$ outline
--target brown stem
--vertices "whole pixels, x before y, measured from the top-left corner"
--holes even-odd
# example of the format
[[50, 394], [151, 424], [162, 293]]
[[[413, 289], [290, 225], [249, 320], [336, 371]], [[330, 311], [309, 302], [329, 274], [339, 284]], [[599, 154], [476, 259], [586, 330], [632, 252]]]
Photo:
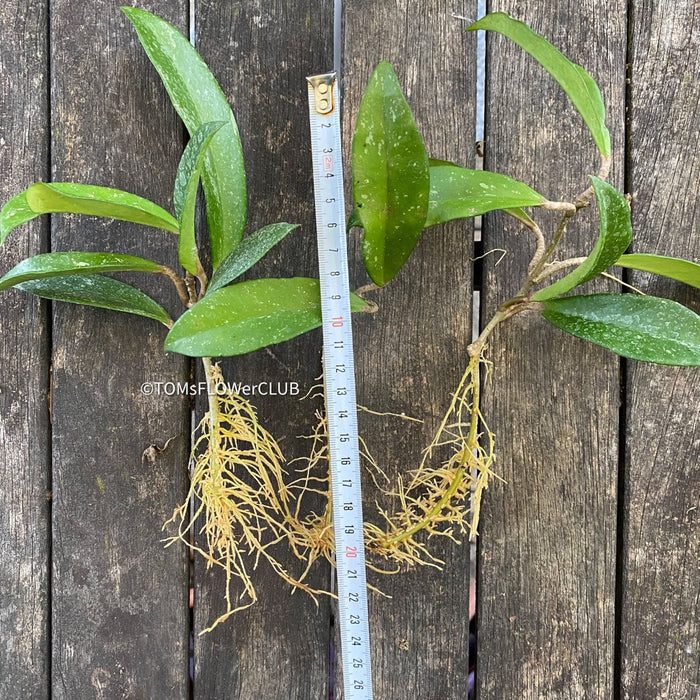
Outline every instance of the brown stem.
[[177, 291], [179, 297], [185, 306], [189, 306], [190, 299], [188, 293], [188, 291], [183, 281], [174, 270], [166, 266], [161, 266], [160, 273], [168, 277], [173, 283]]
[[198, 270], [196, 276], [199, 282], [200, 286], [198, 300], [202, 299], [206, 293], [209, 280], [202, 266], [198, 260]]
[[545, 240], [542, 232], [536, 222], [526, 215], [521, 210], [515, 209], [504, 209], [503, 211], [517, 220], [532, 231], [535, 236], [536, 244], [536, 249], [529, 266], [528, 270], [541, 258], [544, 253], [546, 246]]
[[588, 258], [585, 257], [577, 257], [546, 264], [544, 269], [534, 281], [535, 284], [539, 284], [551, 275], [563, 269], [580, 265]]
[[185, 278], [185, 284], [187, 291], [188, 296], [188, 300], [186, 304], [188, 308], [189, 308], [195, 304], [197, 300], [197, 295], [195, 283], [195, 277], [190, 273], [186, 271]]
[[369, 292], [374, 291], [380, 289], [380, 287], [374, 283], [370, 283], [357, 289], [354, 293], [364, 299], [363, 295]]
[[540, 205], [543, 209], [557, 211], [570, 211], [575, 212], [576, 208], [575, 204], [568, 202], [564, 202], [544, 200]]
[[[575, 209], [566, 211], [559, 223], [552, 241], [545, 251], [542, 257], [533, 265], [532, 261], [528, 271], [528, 280], [524, 286], [526, 292], [535, 283], [534, 281], [540, 274], [556, 248], [565, 232], [569, 220], [582, 208], [587, 207], [594, 193], [593, 187], [591, 185], [579, 195], [574, 201]], [[601, 156], [601, 166], [598, 174], [598, 178], [603, 180], [607, 178], [611, 164], [611, 156]]]

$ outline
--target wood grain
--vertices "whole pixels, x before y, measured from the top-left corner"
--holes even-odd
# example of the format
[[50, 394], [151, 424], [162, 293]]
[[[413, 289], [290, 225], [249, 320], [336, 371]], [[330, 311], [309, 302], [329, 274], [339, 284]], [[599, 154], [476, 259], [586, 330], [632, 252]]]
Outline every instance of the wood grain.
[[[11, 698], [312, 698], [343, 697], [338, 652], [332, 662], [333, 607], [326, 597], [317, 607], [262, 567], [254, 575], [261, 602], [195, 641], [195, 686], [188, 682], [188, 559], [182, 547], [162, 548], [160, 526], [186, 494], [191, 402], [185, 397], [141, 394], [141, 383], [188, 379], [189, 361], [162, 353], [164, 329], [145, 319], [35, 299], [11, 289], [0, 299], [0, 545], [5, 559], [0, 576], [0, 696]], [[696, 698], [700, 687], [698, 534], [699, 372], [618, 360], [525, 314], [498, 329], [489, 346], [494, 372], [486, 388], [484, 414], [497, 439], [497, 471], [506, 482], [493, 481], [483, 506], [479, 545], [478, 688], [479, 698]], [[38, 179], [73, 180], [124, 188], [169, 207], [172, 182], [185, 137], [183, 130], [132, 29], [114, 2], [9, 0], [0, 7], [0, 203]], [[587, 69], [602, 87], [615, 154], [611, 183], [633, 192], [634, 250], [699, 259], [698, 74], [700, 70], [697, 2], [681, 0], [670, 14], [648, 0], [638, 3], [555, 0], [543, 14], [515, 0], [499, 0], [491, 6], [524, 20]], [[249, 232], [276, 220], [303, 224], [253, 270], [251, 277], [317, 275], [305, 76], [331, 69], [333, 3], [200, 0], [196, 5], [197, 45], [233, 105], [243, 138], [249, 187]], [[381, 311], [354, 319], [359, 402], [372, 409], [422, 417], [421, 427], [361, 413], [361, 433], [390, 477], [415, 465], [466, 363], [472, 283], [471, 222], [429, 230], [396, 280], [372, 295]], [[451, 13], [475, 17], [477, 3], [345, 0], [342, 74], [346, 180], [350, 182], [349, 142], [361, 94], [377, 61], [392, 61], [432, 156], [474, 164], [475, 39]], [[469, 549], [444, 542], [433, 547], [448, 566], [369, 579], [392, 598], [369, 594], [376, 698], [464, 698], [467, 680]], [[572, 198], [598, 166], [591, 138], [559, 88], [520, 48], [495, 35], [488, 38], [486, 167], [523, 180], [551, 199]], [[178, 267], [171, 234], [117, 222], [57, 215], [35, 221], [12, 233], [3, 247], [2, 274], [22, 258], [47, 250], [112, 250], [149, 257]], [[321, 371], [320, 332], [223, 364], [229, 382], [297, 382], [305, 394]], [[484, 250], [506, 250], [483, 261], [484, 318], [517, 289], [532, 251], [530, 236], [504, 217], [489, 214], [483, 223]], [[257, 401], [261, 421], [277, 436], [288, 459], [301, 456], [317, 405], [288, 396]], [[223, 611], [224, 577], [195, 560], [195, 634]], [[700, 308], [696, 289], [636, 272], [628, 277], [641, 290]], [[587, 253], [598, 232], [594, 206], [569, 227], [561, 256]], [[189, 3], [150, 0], [145, 6], [186, 30]], [[180, 303], [163, 280], [130, 277], [177, 315]], [[354, 285], [366, 284], [358, 229], [349, 234]], [[386, 501], [369, 479], [364, 482], [366, 517], [373, 520]], [[327, 588], [331, 571], [318, 564], [309, 580]], [[551, 232], [557, 218], [536, 213]]]
[[[53, 467], [54, 471], [52, 632], [53, 640], [53, 698], [187, 697], [187, 564], [183, 548], [163, 549], [161, 526], [185, 496], [189, 418], [187, 397], [142, 394], [140, 388], [144, 381], [183, 381], [188, 377], [187, 362], [178, 356], [166, 357], [162, 349], [165, 329], [142, 318], [76, 306], [55, 304], [53, 319]], [[182, 145], [182, 128], [132, 28], [115, 3], [60, 0], [52, 3], [51, 24], [52, 179], [75, 180], [116, 187], [140, 194], [167, 206]], [[110, 250], [150, 257], [177, 266], [175, 238], [166, 232], [114, 222], [57, 216], [52, 220], [52, 250]], [[132, 281], [176, 311], [179, 303], [166, 281], [134, 276]], [[147, 8], [186, 28], [186, 2], [146, 2]]]
[[[427, 230], [406, 266], [386, 287], [370, 296], [381, 307], [377, 313], [354, 321], [359, 403], [375, 411], [401, 413], [423, 419], [423, 425], [360, 414], [360, 430], [375, 458], [393, 481], [417, 466], [423, 449], [430, 441], [467, 362], [466, 347], [470, 340], [472, 221]], [[471, 168], [474, 161], [475, 42], [464, 36], [461, 23], [451, 13], [476, 14], [476, 3], [398, 1], [387, 3], [354, 0], [344, 3], [343, 76], [346, 173], [350, 167], [350, 140], [359, 102], [372, 70], [380, 60], [391, 60], [431, 157], [450, 159]], [[465, 698], [468, 669], [468, 606], [469, 546], [438, 540], [430, 548], [447, 563], [443, 572], [424, 567], [394, 576], [369, 575], [370, 582], [392, 598], [370, 593], [370, 627], [375, 695], [379, 698]], [[365, 519], [381, 523], [375, 502], [390, 505], [368, 478], [363, 480]], [[369, 281], [361, 263], [359, 229], [351, 231], [350, 257], [357, 287]], [[340, 671], [336, 665], [336, 698], [342, 696]]]
[[[0, 582], [3, 600], [0, 609], [0, 697], [47, 698], [49, 666], [49, 546], [50, 432], [48, 419], [49, 337], [46, 304], [15, 290], [9, 290], [0, 297], [0, 434], [0, 550], [3, 554]], [[47, 44], [48, 18], [45, 3], [28, 0], [14, 0], [0, 5], [0, 128], [0, 205], [34, 181], [48, 176], [48, 65]], [[2, 248], [2, 275], [23, 258], [45, 251], [49, 229], [46, 221], [35, 221], [12, 232]]]
[[[614, 686], [614, 625], [619, 362], [612, 354], [574, 339], [532, 314], [518, 316], [498, 329], [489, 345], [494, 374], [484, 408], [487, 423], [496, 436], [496, 469], [506, 483], [494, 483], [485, 501], [479, 542], [477, 687], [480, 698], [611, 698]], [[487, 35], [486, 130], [485, 167], [525, 181], [550, 199], [572, 199], [588, 185], [588, 175], [597, 172], [598, 161], [590, 135], [559, 86], [515, 44], [495, 33]], [[626, 3], [554, 1], [543, 14], [514, 1], [496, 1], [489, 10], [504, 11], [524, 21], [588, 71], [601, 86], [615, 155], [611, 183], [622, 187]], [[505, 249], [506, 255], [496, 265], [497, 255], [486, 257], [482, 309], [485, 320], [519, 288], [534, 248], [528, 232], [500, 215], [486, 215], [484, 223], [484, 250]], [[597, 214], [593, 206], [570, 225], [558, 258], [588, 253], [598, 235]], [[558, 219], [532, 210], [550, 236]]]
[[[697, 368], [663, 367], [630, 361], [627, 365], [626, 454], [624, 473], [624, 543], [621, 586], [621, 698], [645, 698], [697, 699], [700, 689], [700, 532], [698, 512], [700, 501], [700, 412], [700, 373]], [[700, 212], [696, 195], [700, 187], [700, 158], [698, 147], [700, 89], [697, 78], [700, 68], [700, 7], [688, 0], [674, 4], [672, 14], [649, 2], [635, 3], [631, 20], [631, 58], [629, 175], [633, 201], [634, 250], [700, 260]], [[648, 294], [675, 299], [700, 312], [700, 296], [696, 289], [643, 273], [635, 273], [630, 281]]]
[[[278, 220], [302, 224], [248, 273], [250, 277], [318, 276], [307, 101], [306, 76], [332, 69], [333, 3], [283, 1], [223, 2], [209, 0], [196, 3], [196, 46], [219, 81], [232, 106], [241, 132], [247, 176], [249, 204], [247, 234]], [[328, 698], [330, 638], [330, 607], [328, 598], [320, 597], [318, 607], [305, 593], [295, 592], [263, 563], [252, 575], [260, 601], [202, 637], [195, 637], [195, 694], [200, 697], [263, 698]], [[318, 330], [277, 346], [222, 362], [225, 379], [250, 385], [260, 382], [297, 382], [303, 397], [321, 374], [321, 336]], [[308, 443], [296, 437], [311, 433], [317, 402], [299, 402], [300, 396], [289, 395], [254, 399], [261, 423], [275, 435], [288, 462], [307, 453]], [[222, 570], [207, 570], [199, 557], [195, 561], [196, 602], [195, 632], [209, 626], [223, 610], [224, 577]], [[328, 590], [330, 579], [329, 567], [321, 561], [311, 573], [309, 584]], [[277, 556], [288, 570], [299, 573], [303, 565], [285, 548], [278, 548]], [[311, 504], [320, 513], [321, 503]]]

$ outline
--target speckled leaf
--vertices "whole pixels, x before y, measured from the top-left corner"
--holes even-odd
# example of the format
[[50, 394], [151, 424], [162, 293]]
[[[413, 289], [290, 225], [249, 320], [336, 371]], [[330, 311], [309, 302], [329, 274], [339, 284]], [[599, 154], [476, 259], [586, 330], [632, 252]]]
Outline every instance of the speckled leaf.
[[156, 16], [140, 9], [124, 7], [123, 11], [135, 27], [142, 45], [159, 74], [175, 108], [192, 136], [203, 123], [223, 120], [225, 124], [215, 136], [207, 151], [202, 181], [205, 194], [214, 268], [228, 255], [243, 236], [246, 218], [246, 188], [242, 149], [237, 126], [226, 97], [206, 65], [187, 39], [173, 26]]
[[162, 272], [163, 267], [153, 261], [135, 256], [109, 253], [73, 252], [58, 252], [41, 254], [23, 260], [8, 272], [0, 281], [0, 290], [17, 285], [30, 280], [67, 275], [71, 276], [99, 272], [131, 271]]
[[1, 246], [9, 233], [16, 227], [35, 218], [38, 214], [32, 210], [27, 201], [26, 196], [26, 190], [15, 196], [6, 203], [0, 211], [0, 244]]
[[473, 170], [450, 164], [430, 166], [430, 194], [428, 211], [425, 227], [460, 218], [474, 217], [496, 209], [508, 209], [529, 206], [540, 206], [546, 199], [526, 185], [507, 176], [487, 171]]
[[629, 206], [624, 196], [609, 184], [595, 177], [591, 177], [598, 204], [600, 223], [600, 234], [594, 248], [584, 262], [564, 277], [533, 295], [533, 299], [539, 301], [559, 296], [592, 279], [616, 262], [632, 241], [632, 231]]
[[669, 365], [700, 366], [700, 317], [688, 308], [671, 300], [630, 294], [593, 294], [567, 297], [545, 301], [542, 315], [556, 326], [576, 336], [607, 348], [624, 357]]
[[4, 206], [0, 215], [0, 244], [13, 228], [40, 215], [48, 213], [71, 213], [89, 215], [137, 223], [178, 233], [179, 229], [176, 219], [167, 211], [149, 200], [121, 190], [78, 183], [47, 183], [37, 182], [14, 197]]
[[206, 151], [215, 133], [223, 126], [225, 122], [208, 122], [197, 129], [187, 145], [181, 159], [178, 167], [173, 195], [173, 202], [180, 229], [180, 235], [178, 249], [180, 265], [193, 275], [201, 274], [201, 265], [198, 254], [195, 231], [195, 217], [196, 199], [201, 173], [204, 163]]
[[605, 124], [605, 108], [600, 91], [596, 83], [582, 67], [570, 61], [557, 49], [545, 39], [531, 30], [527, 25], [501, 12], [495, 12], [486, 15], [481, 19], [469, 26], [467, 30], [491, 30], [499, 32], [512, 40], [539, 62], [560, 85], [566, 93], [586, 123], [595, 143], [602, 155], [606, 156], [610, 155], [610, 136]]
[[359, 109], [352, 146], [353, 192], [354, 204], [364, 229], [363, 252], [365, 267], [375, 283], [381, 286], [391, 280], [409, 257], [423, 230], [428, 208], [430, 183], [427, 152], [391, 65], [382, 61], [372, 74]]
[[653, 273], [683, 282], [696, 288], [700, 288], [700, 266], [696, 263], [683, 259], [652, 254], [629, 254], [621, 256], [614, 264], [618, 266]]
[[[424, 228], [455, 219], [473, 217], [499, 208], [525, 223], [532, 223], [530, 218], [519, 206], [540, 206], [545, 198], [524, 184], [506, 176], [486, 171], [467, 169], [450, 162], [429, 158], [430, 189], [428, 210]], [[363, 227], [357, 209], [352, 209], [346, 228]]]
[[208, 294], [228, 284], [249, 269], [256, 263], [291, 231], [298, 227], [298, 225], [281, 222], [269, 225], [244, 238], [234, 250], [220, 265], [214, 273], [207, 289]]
[[109, 309], [143, 316], [154, 319], [168, 326], [173, 322], [167, 312], [154, 300], [139, 290], [120, 281], [99, 275], [80, 275], [55, 277], [28, 281], [18, 285], [17, 288], [44, 298]]
[[[276, 343], [285, 341], [321, 325], [320, 289], [318, 280], [309, 278], [289, 278], [285, 279], [265, 278], [238, 283], [221, 288], [203, 298], [177, 320], [166, 339], [164, 349], [195, 357], [240, 355]], [[365, 301], [352, 294], [351, 307], [354, 312], [365, 308]]]

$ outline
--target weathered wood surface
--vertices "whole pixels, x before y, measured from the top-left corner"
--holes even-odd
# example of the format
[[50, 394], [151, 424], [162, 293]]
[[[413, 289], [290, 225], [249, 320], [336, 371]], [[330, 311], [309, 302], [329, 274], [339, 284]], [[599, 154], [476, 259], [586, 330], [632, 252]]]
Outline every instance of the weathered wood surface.
[[[628, 362], [626, 378], [626, 449], [623, 473], [625, 488], [621, 495], [623, 512], [623, 549], [621, 553], [621, 698], [697, 698], [700, 694], [700, 496], [700, 373], [698, 369], [664, 367]], [[636, 3], [631, 18], [631, 50], [629, 190], [635, 194], [632, 211], [636, 250], [683, 257], [696, 261], [700, 260], [700, 211], [696, 200], [700, 185], [700, 155], [698, 148], [700, 89], [700, 8], [695, 1], [675, 2], [671, 13], [651, 2]], [[648, 293], [674, 298], [700, 312], [700, 297], [695, 289], [640, 272], [630, 277], [633, 284]]]
[[[185, 380], [189, 363], [162, 353], [163, 330], [144, 319], [60, 304], [43, 304], [14, 290], [3, 294], [0, 321], [0, 536], [3, 555], [0, 663], [0, 697], [326, 698], [335, 669], [335, 698], [341, 697], [339, 669], [331, 665], [332, 604], [295, 594], [262, 566], [256, 577], [260, 603], [194, 642], [194, 686], [188, 679], [187, 641], [222, 612], [223, 577], [195, 560], [193, 631], [187, 610], [187, 558], [182, 548], [162, 549], [160, 526], [185, 495], [190, 407], [187, 398], [141, 395], [143, 381]], [[498, 330], [489, 352], [495, 366], [483, 412], [497, 437], [497, 470], [507, 483], [494, 482], [484, 503], [479, 550], [479, 651], [477, 684], [481, 698], [696, 698], [698, 691], [698, 371], [626, 362], [565, 335], [532, 317], [519, 318]], [[13, 0], [0, 8], [0, 155], [3, 201], [39, 178], [86, 181], [128, 189], [167, 205], [185, 134], [130, 26], [113, 2], [46, 1]], [[511, 0], [493, 5], [526, 21], [590, 71], [602, 86], [615, 155], [612, 183], [637, 194], [633, 209], [637, 249], [698, 258], [697, 228], [698, 9], [684, 0], [669, 14], [644, 1], [627, 17], [627, 2], [550, 3], [546, 16]], [[332, 2], [196, 2], [197, 45], [230, 98], [242, 132], [249, 183], [249, 231], [277, 219], [303, 224], [252, 276], [316, 275], [316, 263], [304, 75], [331, 68]], [[419, 428], [363, 416], [361, 428], [377, 458], [390, 474], [413, 466], [462, 370], [469, 336], [471, 224], [430, 230], [397, 280], [373, 296], [382, 310], [355, 321], [359, 396], [364, 406], [426, 418]], [[349, 173], [349, 137], [361, 93], [377, 60], [393, 61], [432, 156], [473, 163], [475, 40], [450, 13], [476, 16], [476, 3], [347, 0], [344, 4], [344, 129]], [[435, 549], [449, 567], [371, 580], [394, 598], [370, 597], [376, 698], [461, 698], [466, 696], [469, 548], [443, 543]], [[493, 35], [488, 42], [486, 166], [524, 180], [551, 198], [569, 198], [587, 185], [584, 173], [596, 171], [594, 147], [564, 95], [519, 48]], [[15, 232], [3, 247], [3, 272], [22, 257], [46, 250], [119, 250], [177, 264], [172, 237], [125, 224], [56, 216], [33, 223]], [[298, 381], [305, 391], [320, 372], [320, 334], [316, 333], [224, 365], [227, 379], [241, 382]], [[517, 288], [532, 248], [528, 235], [500, 216], [484, 221], [485, 250], [506, 248], [507, 256], [495, 267], [496, 254], [485, 261], [483, 299], [485, 315]], [[310, 428], [309, 411], [290, 397], [257, 402], [261, 419], [280, 439], [287, 457], [297, 456], [294, 437]], [[697, 292], [644, 275], [630, 275], [635, 285], [698, 307]], [[597, 233], [595, 211], [587, 211], [567, 234], [566, 254], [591, 245]], [[186, 30], [188, 3], [153, 0], [145, 6]], [[137, 279], [175, 312], [180, 302], [162, 281]], [[350, 234], [355, 283], [363, 284], [358, 235]], [[367, 481], [367, 518], [376, 518], [374, 488]], [[49, 425], [49, 360], [53, 365], [53, 426]], [[320, 564], [311, 580], [324, 587], [331, 571]], [[625, 64], [628, 41], [631, 53], [627, 97]]]
[[[612, 354], [571, 337], [532, 314], [518, 316], [498, 329], [489, 347], [494, 371], [485, 408], [486, 421], [496, 436], [497, 471], [507, 483], [494, 483], [485, 500], [479, 542], [477, 687], [481, 698], [612, 698], [614, 693], [616, 507], [618, 442], [619, 361]], [[527, 183], [549, 198], [570, 200], [586, 188], [599, 166], [595, 148], [579, 117], [558, 85], [521, 49], [498, 35], [487, 34], [485, 168], [505, 173]], [[568, 57], [584, 66], [599, 83], [606, 103], [614, 153], [612, 184], [623, 187], [626, 23], [625, 2], [550, 2], [545, 13], [513, 1], [496, 2], [491, 9], [509, 12], [543, 34]], [[485, 321], [501, 303], [517, 292], [535, 246], [529, 232], [502, 215], [487, 216], [484, 222], [484, 250], [505, 249], [503, 260], [498, 253], [486, 257], [482, 310]], [[596, 210], [581, 212], [569, 227], [559, 258], [587, 253], [597, 238]], [[550, 237], [559, 217], [532, 214], [545, 223]]]
[[[206, 0], [196, 4], [196, 46], [223, 88], [233, 107], [242, 137], [249, 193], [248, 233], [276, 220], [302, 224], [252, 270], [249, 277], [318, 276], [309, 136], [306, 76], [331, 70], [333, 59], [333, 3], [285, 0], [225, 3]], [[204, 698], [328, 698], [331, 601], [322, 595], [317, 606], [307, 594], [292, 591], [264, 562], [252, 575], [259, 599], [256, 604], [195, 641], [195, 695]], [[226, 380], [249, 384], [298, 382], [301, 395], [254, 397], [259, 419], [275, 435], [287, 461], [305, 454], [309, 444], [295, 437], [312, 433], [315, 402], [298, 400], [316, 384], [321, 371], [321, 338], [319, 330], [262, 351], [221, 362]], [[221, 570], [206, 570], [200, 557], [195, 558], [196, 605], [195, 610], [195, 635], [210, 625], [223, 610], [225, 578]], [[312, 587], [329, 590], [329, 567], [320, 561], [307, 581]], [[301, 572], [302, 564], [290, 553], [278, 547], [277, 556], [291, 572]]]
[[[166, 330], [147, 319], [66, 304], [54, 304], [52, 328], [53, 397], [52, 698], [187, 697], [187, 561], [182, 549], [163, 549], [161, 526], [185, 494], [189, 399], [140, 393], [143, 381], [183, 381], [188, 377], [187, 364], [181, 356], [165, 356], [161, 347]], [[168, 206], [183, 141], [182, 128], [128, 21], [113, 1], [85, 2], [58, 0], [51, 4], [51, 38], [52, 178], [108, 185], [143, 195]], [[149, 257], [177, 266], [176, 239], [166, 232], [115, 222], [53, 216], [51, 250], [112, 250]], [[179, 302], [165, 279], [142, 279], [133, 280], [173, 310]], [[187, 27], [186, 2], [152, 2], [150, 8], [181, 27]]]
[[[373, 410], [423, 418], [424, 425], [360, 414], [360, 431], [377, 461], [393, 482], [417, 466], [446, 409], [467, 362], [466, 347], [470, 341], [472, 221], [428, 230], [407, 264], [386, 287], [370, 295], [380, 306], [378, 313], [354, 321], [359, 403]], [[476, 2], [433, 2], [428, 4], [411, 0], [386, 3], [353, 0], [344, 4], [343, 78], [346, 160], [349, 165], [350, 138], [361, 95], [372, 71], [380, 60], [392, 61], [431, 156], [453, 160], [468, 167], [474, 164], [475, 36], [465, 37], [461, 23], [450, 14], [476, 14]], [[369, 581], [392, 599], [370, 594], [370, 615], [375, 693], [377, 698], [466, 698], [468, 669], [468, 601], [469, 547], [433, 538], [432, 553], [448, 563], [443, 572], [424, 566], [396, 576], [369, 575]], [[382, 524], [375, 502], [392, 509], [397, 505], [377, 492], [369, 478], [364, 479], [366, 519]], [[350, 242], [356, 287], [369, 281], [361, 263], [360, 231], [353, 230]], [[336, 687], [336, 697], [341, 697], [341, 688]]]
[[[0, 609], [0, 697], [42, 698], [49, 688], [49, 504], [46, 493], [50, 487], [50, 436], [47, 410], [49, 347], [46, 304], [15, 291], [3, 294], [0, 321], [0, 545], [3, 561], [0, 571], [1, 604]], [[0, 5], [0, 146], [0, 196], [3, 203], [29, 183], [48, 176], [48, 143], [47, 102], [48, 60], [46, 39], [48, 16], [44, 2], [17, 0]], [[47, 250], [48, 221], [36, 221], [7, 240], [2, 251], [2, 273], [24, 258]]]

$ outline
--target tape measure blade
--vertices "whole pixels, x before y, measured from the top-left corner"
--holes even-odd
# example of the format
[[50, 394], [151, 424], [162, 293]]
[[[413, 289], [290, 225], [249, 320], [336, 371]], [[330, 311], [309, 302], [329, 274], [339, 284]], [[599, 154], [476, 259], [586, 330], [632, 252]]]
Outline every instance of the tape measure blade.
[[348, 268], [338, 86], [335, 73], [308, 77], [309, 108], [318, 248], [324, 358], [324, 384], [328, 425], [338, 601], [338, 607], [344, 692], [345, 700], [372, 700], [372, 688], [360, 469], [349, 279]]

